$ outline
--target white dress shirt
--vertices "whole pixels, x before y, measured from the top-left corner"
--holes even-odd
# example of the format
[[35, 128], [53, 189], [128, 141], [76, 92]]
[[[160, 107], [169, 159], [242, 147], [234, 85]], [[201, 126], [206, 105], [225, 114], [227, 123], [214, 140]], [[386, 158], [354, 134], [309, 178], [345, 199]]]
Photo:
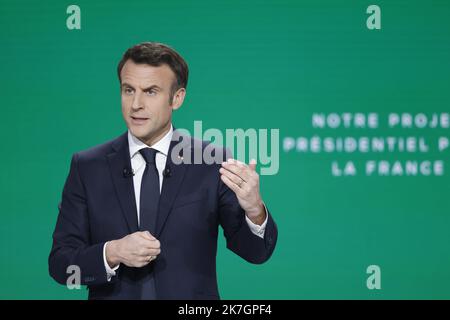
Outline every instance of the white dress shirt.
[[[133, 179], [135, 197], [136, 203], [138, 224], [140, 223], [139, 219], [140, 205], [140, 192], [142, 177], [145, 169], [146, 163], [139, 151], [144, 148], [150, 147], [144, 143], [134, 136], [128, 130], [128, 138], [131, 166], [134, 174]], [[165, 168], [169, 149], [173, 133], [173, 128], [171, 124], [171, 127], [167, 134], [160, 140], [151, 146], [151, 147], [159, 152], [156, 153], [155, 160], [156, 166], [159, 174], [160, 190], [161, 193], [163, 182], [163, 172]], [[252, 233], [262, 238], [264, 238], [265, 229], [268, 217], [266, 209], [266, 218], [264, 222], [261, 226], [253, 223], [246, 215], [246, 220]], [[108, 280], [110, 282], [111, 277], [116, 275], [116, 271], [120, 265], [119, 265], [112, 269], [108, 264], [106, 258], [106, 246], [108, 242], [106, 242], [103, 248], [103, 258]]]

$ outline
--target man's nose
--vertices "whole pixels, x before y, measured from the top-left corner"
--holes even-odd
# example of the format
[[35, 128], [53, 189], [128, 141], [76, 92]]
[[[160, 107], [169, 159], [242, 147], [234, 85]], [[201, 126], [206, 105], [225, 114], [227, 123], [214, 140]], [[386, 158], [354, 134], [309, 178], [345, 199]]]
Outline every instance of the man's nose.
[[138, 109], [143, 108], [143, 104], [142, 100], [141, 95], [140, 93], [136, 93], [134, 96], [133, 102], [132, 104], [132, 108], [137, 110]]

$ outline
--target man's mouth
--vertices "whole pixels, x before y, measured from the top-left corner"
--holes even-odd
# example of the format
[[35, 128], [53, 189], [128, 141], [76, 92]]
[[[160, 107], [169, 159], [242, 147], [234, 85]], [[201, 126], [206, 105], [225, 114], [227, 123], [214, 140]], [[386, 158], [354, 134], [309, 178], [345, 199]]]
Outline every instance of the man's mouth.
[[145, 123], [149, 118], [143, 117], [139, 117], [131, 116], [132, 121], [133, 123], [138, 125], [141, 124]]

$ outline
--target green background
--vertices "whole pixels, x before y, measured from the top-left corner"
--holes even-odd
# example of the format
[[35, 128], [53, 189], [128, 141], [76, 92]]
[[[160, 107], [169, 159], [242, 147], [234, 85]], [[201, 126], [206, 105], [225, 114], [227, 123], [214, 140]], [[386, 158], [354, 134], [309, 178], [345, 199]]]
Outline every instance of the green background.
[[[126, 130], [120, 111], [120, 98], [116, 66], [126, 48], [143, 41], [159, 41], [171, 45], [185, 57], [190, 67], [188, 93], [183, 107], [173, 115], [176, 127], [192, 128], [194, 120], [203, 120], [203, 128], [280, 128], [280, 145], [284, 137], [316, 134], [311, 125], [312, 112], [377, 112], [383, 115], [389, 112], [448, 112], [450, 99], [450, 1], [285, 1], [224, 0], [220, 1], [3, 1], [0, 5], [1, 147], [0, 299], [85, 299], [87, 290], [69, 290], [55, 283], [48, 274], [47, 259], [62, 189], [73, 153], [114, 138]], [[439, 177], [333, 177], [330, 173], [331, 159], [346, 160], [348, 155], [284, 153], [281, 148], [279, 174], [261, 177], [261, 192], [278, 225], [279, 235], [277, 247], [271, 259], [263, 265], [251, 265], [227, 250], [222, 237], [219, 244], [218, 274], [220, 292], [223, 299], [371, 299], [450, 298], [450, 222], [448, 194], [449, 174]], [[371, 4], [380, 5], [382, 14], [382, 30], [369, 31], [366, 26], [366, 8]], [[382, 274], [382, 290], [368, 290], [366, 286], [366, 267], [373, 264], [380, 265]], [[81, 7], [81, 30], [68, 30], [66, 9], [71, 3]], [[423, 131], [410, 129], [407, 134], [448, 135], [448, 130]], [[447, 152], [442, 154], [416, 155], [416, 159], [433, 157], [448, 160]], [[321, 133], [341, 135], [353, 132], [342, 129]], [[370, 156], [359, 154], [350, 156], [356, 161], [366, 161]], [[411, 155], [395, 154], [383, 157], [405, 159]]]

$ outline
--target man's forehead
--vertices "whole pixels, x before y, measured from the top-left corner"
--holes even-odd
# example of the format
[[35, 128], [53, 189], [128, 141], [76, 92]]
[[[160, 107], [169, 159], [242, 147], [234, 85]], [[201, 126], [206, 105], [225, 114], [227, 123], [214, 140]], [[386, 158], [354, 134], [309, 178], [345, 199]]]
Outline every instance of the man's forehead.
[[156, 85], [160, 86], [171, 85], [175, 77], [173, 72], [168, 65], [164, 64], [157, 66], [153, 66], [146, 64], [137, 64], [130, 60], [128, 60], [125, 64], [121, 71], [121, 75], [122, 83], [127, 83], [131, 85], [147, 86]]

